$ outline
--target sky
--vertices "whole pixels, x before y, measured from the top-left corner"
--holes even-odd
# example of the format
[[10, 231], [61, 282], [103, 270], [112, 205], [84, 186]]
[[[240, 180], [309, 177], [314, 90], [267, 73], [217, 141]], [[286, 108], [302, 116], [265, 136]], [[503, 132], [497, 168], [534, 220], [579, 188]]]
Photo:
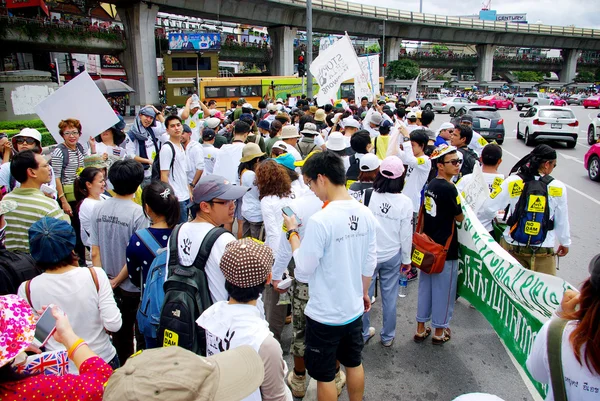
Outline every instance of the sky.
[[[600, 28], [600, 0], [492, 0], [491, 9], [496, 10], [498, 14], [521, 14], [526, 13], [529, 23], [540, 23], [548, 25], [565, 26], [574, 25], [581, 28]], [[423, 13], [445, 15], [471, 15], [478, 14], [482, 7], [483, 0], [423, 0]], [[353, 2], [382, 7], [395, 8], [408, 11], [419, 11], [419, 0], [345, 0]]]

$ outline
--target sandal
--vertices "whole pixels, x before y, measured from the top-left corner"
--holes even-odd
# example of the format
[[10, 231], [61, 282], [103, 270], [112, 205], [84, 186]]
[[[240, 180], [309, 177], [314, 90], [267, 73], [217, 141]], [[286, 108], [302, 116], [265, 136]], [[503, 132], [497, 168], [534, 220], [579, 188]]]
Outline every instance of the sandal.
[[415, 333], [414, 337], [413, 338], [416, 343], [419, 343], [423, 342], [426, 338], [428, 338], [431, 333], [431, 329], [430, 327], [426, 327], [425, 331], [420, 333], [419, 332]]
[[442, 330], [444, 331], [442, 336], [437, 336], [433, 335], [432, 338], [432, 344], [435, 345], [442, 345], [446, 342], [450, 341], [451, 337], [451, 330], [450, 328], [446, 328]]

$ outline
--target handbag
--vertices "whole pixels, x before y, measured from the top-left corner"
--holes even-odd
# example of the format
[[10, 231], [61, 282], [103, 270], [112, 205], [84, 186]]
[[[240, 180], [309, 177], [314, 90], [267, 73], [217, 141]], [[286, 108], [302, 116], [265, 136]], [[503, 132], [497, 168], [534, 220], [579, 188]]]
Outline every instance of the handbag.
[[423, 233], [424, 219], [424, 213], [423, 208], [421, 208], [416, 230], [413, 235], [411, 259], [412, 265], [417, 268], [428, 274], [437, 274], [443, 271], [447, 255], [454, 233], [454, 221], [452, 224], [452, 229], [451, 234], [447, 240], [445, 246], [440, 245], [434, 241], [427, 235]]

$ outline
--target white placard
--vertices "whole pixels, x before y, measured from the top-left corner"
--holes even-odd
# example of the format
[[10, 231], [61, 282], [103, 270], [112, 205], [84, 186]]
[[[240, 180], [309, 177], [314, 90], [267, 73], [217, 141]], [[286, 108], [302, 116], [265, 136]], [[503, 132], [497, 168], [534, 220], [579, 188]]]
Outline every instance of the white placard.
[[317, 80], [319, 84], [319, 91], [317, 95], [317, 100], [319, 105], [331, 104], [337, 97], [337, 93], [342, 82], [346, 80], [357, 76], [361, 71], [357, 56], [349, 37], [346, 35], [325, 50], [321, 52], [309, 67], [312, 74]]
[[475, 163], [474, 168], [469, 181], [461, 190], [467, 204], [477, 213], [489, 197], [489, 187], [486, 182], [481, 168], [479, 163]]
[[78, 142], [85, 144], [91, 136], [96, 136], [120, 121], [88, 73], [84, 71], [65, 85], [57, 90], [36, 106], [35, 111], [58, 143], [62, 143], [64, 139], [60, 136], [58, 125], [61, 120], [72, 118], [79, 120], [82, 127], [82, 132]]
[[[366, 78], [370, 88], [372, 95], [367, 97], [372, 100], [373, 95], [380, 95], [379, 80], [379, 54], [375, 55], [358, 57], [359, 61], [363, 73]], [[356, 97], [357, 101], [360, 99], [357, 93]]]

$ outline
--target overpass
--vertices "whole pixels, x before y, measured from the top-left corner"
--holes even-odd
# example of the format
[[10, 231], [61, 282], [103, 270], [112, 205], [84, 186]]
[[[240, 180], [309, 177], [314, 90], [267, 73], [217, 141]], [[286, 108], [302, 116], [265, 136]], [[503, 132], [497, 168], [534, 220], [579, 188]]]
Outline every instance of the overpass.
[[[396, 59], [402, 39], [451, 43], [475, 44], [479, 58], [476, 74], [477, 81], [491, 81], [495, 46], [530, 47], [563, 49], [563, 61], [560, 76], [562, 82], [569, 83], [575, 78], [579, 50], [600, 50], [600, 30], [581, 28], [520, 24], [424, 14], [358, 4], [335, 0], [313, 0], [313, 31], [339, 34], [346, 31], [350, 34], [369, 37], [385, 37], [385, 62]], [[130, 40], [129, 49], [121, 59], [128, 70], [135, 69], [128, 75], [137, 91], [138, 103], [151, 103], [156, 100], [159, 86], [149, 78], [156, 75], [156, 66], [150, 62], [156, 55], [153, 43], [153, 26], [158, 11], [268, 27], [274, 54], [271, 71], [278, 75], [292, 75], [294, 66], [293, 43], [298, 29], [304, 29], [306, 18], [306, 0], [149, 0], [142, 3], [138, 0], [113, 0], [124, 24], [127, 36]], [[148, 69], [146, 73], [136, 72], [136, 68]]]

